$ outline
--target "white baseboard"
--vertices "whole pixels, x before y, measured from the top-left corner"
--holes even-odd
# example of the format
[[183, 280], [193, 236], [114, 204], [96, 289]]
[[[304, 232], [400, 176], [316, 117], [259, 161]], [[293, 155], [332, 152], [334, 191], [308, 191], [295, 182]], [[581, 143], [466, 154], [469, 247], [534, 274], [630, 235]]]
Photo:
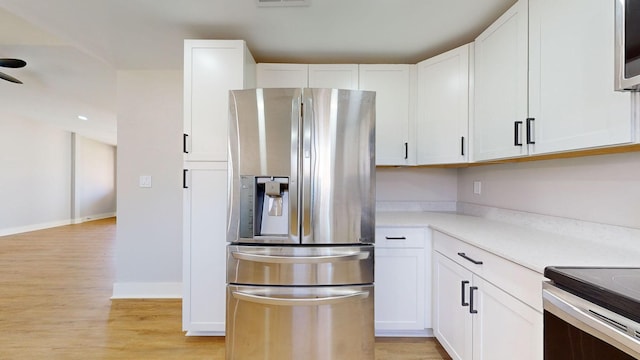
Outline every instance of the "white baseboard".
[[41, 230], [60, 226], [69, 225], [73, 222], [69, 219], [65, 220], [62, 220], [42, 223], [10, 228], [0, 229], [0, 236], [4, 236], [33, 231]]
[[182, 298], [182, 292], [183, 286], [181, 282], [117, 282], [113, 284], [113, 291], [111, 299], [177, 299]]
[[72, 220], [72, 224], [79, 224], [85, 222], [97, 220], [114, 217], [116, 216], [116, 212], [111, 212], [107, 213], [97, 214], [85, 216], [80, 218], [76, 218]]
[[375, 336], [378, 337], [434, 337], [433, 333], [433, 329], [424, 329], [422, 330], [375, 330]]
[[105, 213], [86, 216], [81, 218], [70, 219], [34, 224], [23, 226], [1, 229], [0, 230], [0, 236], [4, 236], [40, 230], [73, 224], [79, 224], [84, 222], [103, 219], [117, 216], [116, 215], [116, 212], [108, 212], [110, 213]]
[[193, 331], [191, 330], [186, 332], [185, 336], [217, 336], [215, 337], [225, 336], [225, 331]]

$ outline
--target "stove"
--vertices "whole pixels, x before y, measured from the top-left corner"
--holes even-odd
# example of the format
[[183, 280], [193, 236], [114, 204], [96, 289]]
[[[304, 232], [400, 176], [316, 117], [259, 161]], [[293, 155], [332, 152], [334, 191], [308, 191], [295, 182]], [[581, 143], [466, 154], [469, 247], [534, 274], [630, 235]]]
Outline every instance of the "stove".
[[598, 267], [546, 267], [544, 276], [553, 281], [555, 286], [628, 318], [640, 324], [640, 268]]
[[640, 268], [606, 267], [547, 267], [543, 275], [550, 280], [543, 283], [544, 331], [544, 348], [545, 360], [594, 360], [598, 359], [617, 360], [631, 360], [640, 358]]

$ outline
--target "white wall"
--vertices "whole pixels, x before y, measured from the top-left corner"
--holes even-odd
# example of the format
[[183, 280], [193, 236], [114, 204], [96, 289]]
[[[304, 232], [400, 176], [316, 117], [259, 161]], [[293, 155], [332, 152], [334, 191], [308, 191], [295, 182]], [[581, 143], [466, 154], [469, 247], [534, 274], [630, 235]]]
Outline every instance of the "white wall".
[[[482, 166], [458, 170], [458, 200], [462, 202], [600, 223], [636, 228], [640, 228], [640, 152], [577, 158]], [[477, 180], [482, 182], [482, 195], [473, 195], [473, 183]]]
[[71, 192], [71, 133], [48, 126], [43, 123], [3, 114], [0, 119], [0, 235], [5, 235], [66, 224], [70, 222]]
[[376, 168], [376, 201], [423, 202], [445, 202], [457, 200], [457, 173], [456, 169], [439, 168], [385, 168]]
[[[182, 71], [119, 71], [118, 75], [117, 100], [118, 128], [117, 170], [118, 174], [117, 187], [118, 218], [116, 252], [116, 282], [114, 286], [114, 297], [154, 297], [160, 293], [179, 291], [182, 278], [182, 171], [182, 105], [183, 101]], [[140, 175], [152, 175], [152, 188], [139, 188]]]
[[84, 221], [97, 218], [101, 218], [114, 215], [116, 210], [116, 147], [103, 143], [79, 136], [76, 136], [75, 152], [77, 152], [75, 166], [76, 175], [75, 184], [75, 193], [78, 198], [76, 205], [78, 208], [75, 216]]
[[115, 215], [115, 147], [79, 136], [46, 124], [46, 120], [36, 121], [5, 114], [0, 117], [0, 200], [0, 236], [36, 230]]

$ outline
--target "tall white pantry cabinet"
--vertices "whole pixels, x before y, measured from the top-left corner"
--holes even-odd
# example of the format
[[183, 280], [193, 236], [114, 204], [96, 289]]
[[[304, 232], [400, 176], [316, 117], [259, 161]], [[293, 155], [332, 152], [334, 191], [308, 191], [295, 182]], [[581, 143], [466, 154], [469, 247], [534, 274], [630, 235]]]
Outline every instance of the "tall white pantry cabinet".
[[183, 330], [187, 331], [187, 335], [223, 335], [225, 330], [226, 238], [228, 96], [229, 90], [255, 87], [255, 62], [243, 40], [184, 40], [184, 125], [183, 150], [184, 154], [183, 185]]

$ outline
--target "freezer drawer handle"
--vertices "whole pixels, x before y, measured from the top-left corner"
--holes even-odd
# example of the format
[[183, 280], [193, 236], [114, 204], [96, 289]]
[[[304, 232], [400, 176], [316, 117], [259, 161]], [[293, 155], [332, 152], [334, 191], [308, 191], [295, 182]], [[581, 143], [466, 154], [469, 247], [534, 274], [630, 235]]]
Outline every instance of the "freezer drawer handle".
[[318, 298], [276, 298], [272, 297], [255, 295], [237, 291], [233, 291], [232, 294], [234, 298], [250, 302], [268, 305], [285, 306], [315, 306], [335, 304], [353, 300], [364, 299], [369, 297], [369, 291], [356, 292], [345, 295], [333, 296]]
[[472, 258], [471, 258], [468, 256], [463, 252], [456, 253], [459, 255], [459, 256], [477, 265], [482, 265], [483, 263], [484, 262], [476, 260]]
[[275, 256], [258, 254], [254, 254], [243, 252], [231, 252], [234, 259], [241, 260], [268, 263], [300, 264], [308, 264], [327, 263], [345, 261], [363, 260], [369, 258], [370, 254], [369, 252], [352, 252], [335, 255], [313, 256]]
[[406, 237], [404, 236], [392, 237], [394, 236], [385, 236], [385, 239], [388, 240], [406, 240]]

